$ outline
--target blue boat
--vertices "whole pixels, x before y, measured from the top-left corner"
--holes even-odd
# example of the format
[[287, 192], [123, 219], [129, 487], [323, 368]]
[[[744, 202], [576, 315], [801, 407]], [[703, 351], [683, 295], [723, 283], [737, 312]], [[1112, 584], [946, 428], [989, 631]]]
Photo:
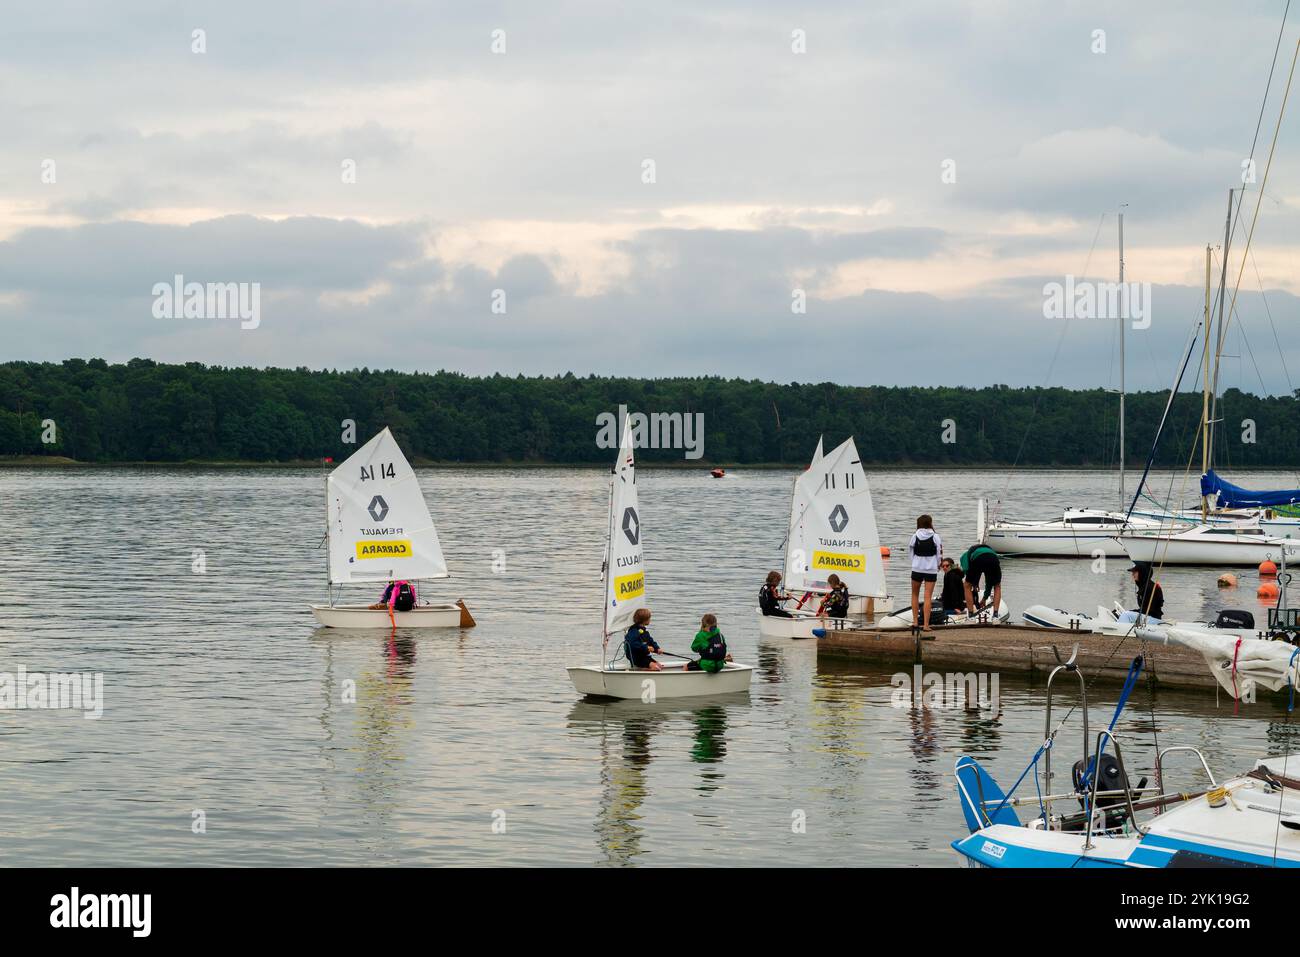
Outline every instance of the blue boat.
[[[1044, 742], [1008, 794], [970, 755], [957, 759], [955, 771], [959, 797], [970, 835], [951, 844], [971, 867], [1029, 868], [1300, 867], [1300, 754], [1259, 760], [1251, 771], [1219, 783], [1198, 748], [1184, 746], [1165, 747], [1156, 753], [1155, 787], [1147, 787], [1146, 777], [1132, 785], [1124, 765], [1120, 740], [1112, 730], [1142, 669], [1142, 658], [1135, 659], [1109, 727], [1099, 731], [1092, 747], [1087, 722], [1086, 684], [1072, 657], [1052, 670], [1048, 678]], [[1052, 794], [1051, 757], [1061, 726], [1052, 727], [1052, 683], [1059, 673], [1078, 676], [1084, 740], [1071, 774], [1071, 790]], [[1178, 791], [1165, 787], [1167, 758], [1174, 753], [1195, 755], [1205, 779], [1194, 789]], [[1034, 779], [1035, 798], [1017, 799], [1013, 795], [1031, 773]], [[1022, 822], [1016, 808], [1034, 807], [1036, 815]]]

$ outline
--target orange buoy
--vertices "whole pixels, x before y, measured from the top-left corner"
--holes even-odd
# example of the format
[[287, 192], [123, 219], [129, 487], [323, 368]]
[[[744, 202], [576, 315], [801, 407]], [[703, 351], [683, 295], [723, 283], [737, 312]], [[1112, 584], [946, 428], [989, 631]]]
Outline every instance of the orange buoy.
[[1266, 560], [1259, 565], [1258, 569], [1259, 575], [1267, 577], [1276, 576], [1278, 571], [1276, 564], [1270, 560]]
[[1277, 599], [1279, 595], [1279, 587], [1275, 582], [1269, 581], [1265, 581], [1260, 584], [1257, 593], [1257, 597], [1263, 600], [1267, 600], [1272, 601]]
[[888, 546], [880, 545], [880, 553], [882, 558], [886, 558], [890, 557], [890, 550]]
[[1225, 573], [1217, 579], [1218, 586], [1222, 588], [1229, 588], [1238, 586], [1238, 580], [1236, 575], [1229, 573]]

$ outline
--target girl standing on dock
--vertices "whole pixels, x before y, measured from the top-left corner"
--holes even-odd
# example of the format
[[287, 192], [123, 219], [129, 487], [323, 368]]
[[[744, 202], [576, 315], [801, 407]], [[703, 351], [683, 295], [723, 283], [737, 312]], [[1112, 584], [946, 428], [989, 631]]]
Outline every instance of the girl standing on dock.
[[[911, 559], [911, 604], [913, 625], [919, 625], [925, 631], [931, 631], [930, 621], [933, 592], [942, 556], [942, 539], [934, 532], [931, 515], [923, 514], [917, 518], [917, 529], [909, 541], [907, 551]], [[919, 613], [918, 601], [921, 588], [924, 586], [923, 619]]]

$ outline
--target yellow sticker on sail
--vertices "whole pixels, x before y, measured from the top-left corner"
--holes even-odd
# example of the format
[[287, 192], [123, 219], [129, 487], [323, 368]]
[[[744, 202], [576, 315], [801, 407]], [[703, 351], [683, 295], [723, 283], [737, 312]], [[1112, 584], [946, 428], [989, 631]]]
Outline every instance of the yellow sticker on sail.
[[865, 567], [865, 556], [860, 553], [839, 553], [819, 551], [813, 551], [812, 570], [822, 570], [832, 572], [863, 572]]
[[409, 558], [413, 554], [410, 540], [361, 540], [356, 542], [357, 559], [402, 558]]
[[626, 601], [641, 596], [644, 591], [644, 572], [639, 572], [615, 578], [615, 596], [617, 600]]

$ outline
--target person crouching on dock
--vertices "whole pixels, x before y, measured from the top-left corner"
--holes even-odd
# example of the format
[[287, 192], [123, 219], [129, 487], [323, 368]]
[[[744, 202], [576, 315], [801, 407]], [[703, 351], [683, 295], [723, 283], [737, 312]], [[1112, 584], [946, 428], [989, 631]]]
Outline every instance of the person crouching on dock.
[[627, 658], [633, 668], [654, 671], [662, 670], [662, 665], [651, 657], [651, 653], [662, 653], [662, 650], [650, 634], [647, 627], [651, 619], [651, 612], [645, 608], [638, 608], [634, 614], [633, 624], [625, 635], [624, 647]]

